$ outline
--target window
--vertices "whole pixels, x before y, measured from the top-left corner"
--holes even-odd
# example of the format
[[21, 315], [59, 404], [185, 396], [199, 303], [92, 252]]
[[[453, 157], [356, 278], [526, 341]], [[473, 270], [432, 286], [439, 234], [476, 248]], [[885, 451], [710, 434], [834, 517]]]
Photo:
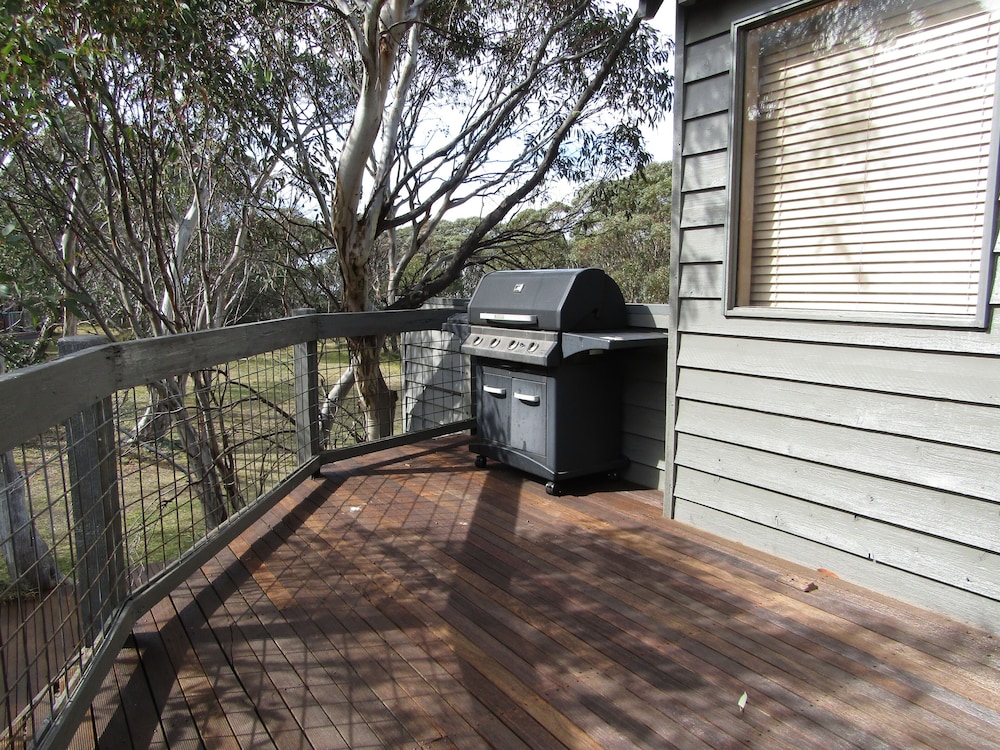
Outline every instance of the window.
[[994, 222], [994, 96], [1000, 28], [1000, 4], [994, 0], [837, 0], [737, 28], [742, 63], [736, 96], [743, 112], [736, 119], [734, 232], [735, 272], [730, 280], [729, 305], [747, 312], [766, 310], [809, 317], [849, 314], [859, 319], [891, 319], [965, 325], [982, 323]]

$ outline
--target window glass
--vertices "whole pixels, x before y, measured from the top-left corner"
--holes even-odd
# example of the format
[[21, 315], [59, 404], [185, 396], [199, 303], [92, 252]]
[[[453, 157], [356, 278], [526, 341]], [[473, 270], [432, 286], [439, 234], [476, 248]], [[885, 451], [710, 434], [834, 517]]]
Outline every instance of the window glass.
[[735, 305], [751, 307], [946, 317], [969, 322], [978, 315], [993, 222], [991, 146], [1000, 13], [994, 2], [889, 0], [844, 0], [825, 4], [742, 31], [744, 47], [736, 244]]

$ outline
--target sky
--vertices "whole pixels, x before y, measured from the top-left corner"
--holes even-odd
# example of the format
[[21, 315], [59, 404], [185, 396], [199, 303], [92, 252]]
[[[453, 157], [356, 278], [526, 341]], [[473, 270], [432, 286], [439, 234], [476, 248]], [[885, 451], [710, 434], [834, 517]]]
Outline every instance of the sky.
[[[672, 112], [657, 129], [647, 133], [647, 147], [656, 162], [668, 162], [672, 160], [673, 140], [673, 117]], [[673, 38], [675, 29], [675, 12], [676, 6], [674, 0], [666, 0], [650, 23], [655, 28]]]

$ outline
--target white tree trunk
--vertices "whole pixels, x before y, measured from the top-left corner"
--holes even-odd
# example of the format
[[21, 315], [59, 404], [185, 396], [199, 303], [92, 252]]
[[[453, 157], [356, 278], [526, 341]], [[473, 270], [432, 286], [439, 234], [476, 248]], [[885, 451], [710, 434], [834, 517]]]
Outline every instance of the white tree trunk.
[[353, 367], [348, 367], [343, 373], [333, 388], [329, 390], [321, 406], [320, 411], [321, 441], [327, 442], [333, 427], [337, 412], [343, 400], [354, 386], [356, 381], [355, 374]]
[[[343, 286], [342, 306], [345, 311], [360, 312], [373, 309], [371, 259], [380, 216], [385, 203], [385, 183], [395, 157], [395, 140], [413, 71], [413, 64], [420, 41], [423, 0], [382, 0], [370, 3], [359, 24], [351, 24], [352, 32], [364, 65], [364, 73], [353, 120], [338, 164], [335, 191], [331, 215]], [[392, 435], [396, 395], [387, 385], [380, 369], [380, 341], [367, 338], [350, 340], [351, 362], [366, 419], [366, 432], [369, 440]], [[409, 56], [398, 76], [393, 107], [387, 109], [390, 85], [404, 41]], [[360, 209], [370, 162], [376, 160], [370, 198], [364, 209]], [[376, 145], [381, 137], [384, 144], [378, 154]]]

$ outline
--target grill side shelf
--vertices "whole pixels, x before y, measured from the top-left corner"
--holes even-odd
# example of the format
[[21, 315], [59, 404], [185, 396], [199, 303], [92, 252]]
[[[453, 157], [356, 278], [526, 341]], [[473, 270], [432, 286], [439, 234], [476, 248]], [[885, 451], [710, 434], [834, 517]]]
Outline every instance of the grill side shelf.
[[620, 331], [608, 331], [588, 333], [571, 333], [567, 332], [562, 334], [562, 356], [566, 358], [583, 352], [594, 351], [616, 351], [624, 349], [651, 347], [666, 347], [668, 343], [668, 336], [666, 332], [629, 329]]

